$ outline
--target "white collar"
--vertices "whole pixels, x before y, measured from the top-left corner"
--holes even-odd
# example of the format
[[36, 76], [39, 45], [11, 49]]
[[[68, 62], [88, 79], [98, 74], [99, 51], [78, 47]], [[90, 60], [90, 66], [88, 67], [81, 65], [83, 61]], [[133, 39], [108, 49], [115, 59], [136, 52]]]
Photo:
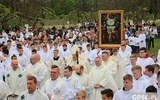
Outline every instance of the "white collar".
[[29, 95], [35, 95], [37, 93], [38, 89], [37, 89], [32, 93], [30, 93], [28, 92]]

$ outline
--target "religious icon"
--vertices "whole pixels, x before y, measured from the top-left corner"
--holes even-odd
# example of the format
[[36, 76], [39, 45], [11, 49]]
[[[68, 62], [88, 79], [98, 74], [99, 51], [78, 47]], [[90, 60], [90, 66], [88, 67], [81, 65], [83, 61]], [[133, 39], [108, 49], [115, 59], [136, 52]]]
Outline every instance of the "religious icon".
[[121, 41], [123, 37], [123, 22], [124, 24], [123, 19], [123, 10], [101, 10], [97, 13], [99, 13], [99, 46], [103, 48], [104, 46], [104, 48], [107, 47], [111, 48], [114, 47], [119, 47], [121, 43]]

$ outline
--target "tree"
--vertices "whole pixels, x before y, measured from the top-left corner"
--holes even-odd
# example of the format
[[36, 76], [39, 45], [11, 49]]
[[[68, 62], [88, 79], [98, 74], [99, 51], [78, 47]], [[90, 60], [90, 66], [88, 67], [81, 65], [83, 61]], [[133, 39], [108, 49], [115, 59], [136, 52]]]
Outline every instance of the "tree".
[[[17, 17], [18, 19], [18, 13], [20, 12], [15, 12], [11, 13], [9, 8], [5, 7], [4, 5], [0, 4], [0, 10], [1, 14], [0, 12], [0, 18], [1, 28], [4, 29], [5, 29], [5, 27], [10, 20], [11, 22], [11, 20], [15, 22], [18, 22], [18, 21]], [[16, 23], [14, 23], [14, 24], [18, 24]], [[12, 20], [13, 19], [15, 20]], [[16, 21], [16, 20], [17, 20], [17, 21]], [[13, 24], [13, 23], [12, 23], [12, 24]]]
[[74, 11], [75, 7], [74, 9], [75, 5], [75, 1], [73, 0], [66, 0], [64, 7], [64, 13], [65, 15], [69, 14], [70, 11]]
[[[157, 17], [160, 16], [159, 9], [160, 11], [160, 5], [158, 4], [158, 0], [142, 0], [144, 1], [136, 0], [0, 0], [0, 4], [5, 6], [0, 8], [0, 9], [4, 9], [0, 15], [3, 15], [0, 19], [3, 27], [5, 23], [6, 24], [9, 23], [8, 21], [15, 23], [26, 23], [26, 22], [30, 24], [36, 23], [40, 20], [44, 20], [42, 21], [53, 19], [61, 19], [63, 15], [63, 19], [70, 20], [75, 20], [75, 15], [78, 21], [78, 22], [82, 22], [85, 20], [91, 20], [98, 19], [97, 14], [98, 10], [124, 10], [125, 16], [131, 19], [135, 17], [139, 19], [148, 19], [149, 17], [154, 15], [155, 18], [159, 18]], [[68, 18], [74, 18], [74, 19], [66, 19]], [[19, 22], [15, 20], [20, 20]], [[18, 12], [18, 14], [15, 13]], [[16, 18], [13, 17], [16, 16]], [[67, 17], [67, 18], [64, 17], [68, 16]], [[5, 14], [5, 19], [4, 17]], [[2, 22], [3, 19], [3, 24]]]

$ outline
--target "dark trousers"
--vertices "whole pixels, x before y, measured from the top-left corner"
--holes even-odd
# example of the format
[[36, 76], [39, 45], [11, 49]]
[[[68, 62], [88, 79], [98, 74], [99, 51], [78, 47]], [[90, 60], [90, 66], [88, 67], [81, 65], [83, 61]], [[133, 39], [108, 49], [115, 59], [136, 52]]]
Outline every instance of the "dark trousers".
[[139, 46], [134, 46], [135, 50], [135, 53], [139, 53]]
[[154, 48], [154, 38], [150, 38], [149, 48], [150, 48], [152, 44], [152, 48]]
[[132, 49], [132, 53], [136, 53], [135, 46], [134, 45], [130, 45], [130, 46]]
[[158, 32], [158, 37], [160, 40], [160, 32]]
[[150, 47], [150, 38], [147, 38], [146, 41], [146, 47], [149, 51]]

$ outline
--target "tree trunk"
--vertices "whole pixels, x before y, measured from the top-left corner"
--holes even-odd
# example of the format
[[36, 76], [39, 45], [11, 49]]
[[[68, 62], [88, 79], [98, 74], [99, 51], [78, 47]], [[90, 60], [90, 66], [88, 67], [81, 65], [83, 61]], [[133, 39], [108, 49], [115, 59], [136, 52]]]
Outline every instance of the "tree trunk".
[[34, 21], [33, 25], [32, 29], [33, 27], [33, 31], [34, 30], [39, 19], [39, 17], [38, 15]]

